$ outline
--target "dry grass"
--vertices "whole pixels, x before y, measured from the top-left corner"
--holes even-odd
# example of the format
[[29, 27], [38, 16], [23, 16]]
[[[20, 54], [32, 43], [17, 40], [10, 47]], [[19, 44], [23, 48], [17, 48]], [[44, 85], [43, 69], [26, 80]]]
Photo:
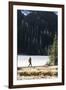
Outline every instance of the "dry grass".
[[57, 66], [49, 66], [45, 67], [44, 66], [40, 67], [28, 67], [18, 68], [17, 70], [18, 80], [21, 76], [22, 80], [24, 76], [24, 78], [28, 78], [29, 75], [31, 79], [32, 75], [34, 77], [32, 78], [40, 77], [40, 78], [48, 76], [53, 77], [53, 76], [57, 77], [58, 73], [58, 69]]

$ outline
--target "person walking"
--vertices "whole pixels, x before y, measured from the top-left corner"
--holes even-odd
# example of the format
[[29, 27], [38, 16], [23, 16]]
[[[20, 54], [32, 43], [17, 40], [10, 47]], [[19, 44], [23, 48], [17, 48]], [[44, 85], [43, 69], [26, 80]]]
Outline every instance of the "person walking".
[[27, 66], [32, 66], [31, 56], [29, 59], [29, 65]]

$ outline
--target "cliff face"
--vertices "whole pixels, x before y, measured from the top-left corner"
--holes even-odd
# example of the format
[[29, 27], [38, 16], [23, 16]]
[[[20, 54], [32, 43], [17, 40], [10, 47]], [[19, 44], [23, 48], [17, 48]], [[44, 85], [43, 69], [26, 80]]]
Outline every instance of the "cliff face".
[[53, 41], [53, 39], [56, 33], [56, 37], [57, 35], [57, 16], [56, 14], [52, 12], [34, 11], [29, 11], [32, 13], [29, 13], [29, 14], [25, 16], [24, 13], [23, 15], [19, 9], [17, 12], [17, 48], [18, 48], [17, 52], [18, 54], [22, 54], [25, 55], [23, 54], [30, 55], [48, 55], [48, 50], [51, 45], [52, 45]]

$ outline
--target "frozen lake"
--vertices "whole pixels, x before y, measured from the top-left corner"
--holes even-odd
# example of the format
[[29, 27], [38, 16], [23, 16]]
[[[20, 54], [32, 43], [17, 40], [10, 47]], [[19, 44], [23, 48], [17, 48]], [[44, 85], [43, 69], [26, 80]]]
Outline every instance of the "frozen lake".
[[27, 67], [29, 64], [29, 58], [31, 57], [32, 66], [41, 66], [46, 64], [49, 60], [49, 56], [30, 56], [18, 55], [18, 58], [17, 63], [18, 67]]

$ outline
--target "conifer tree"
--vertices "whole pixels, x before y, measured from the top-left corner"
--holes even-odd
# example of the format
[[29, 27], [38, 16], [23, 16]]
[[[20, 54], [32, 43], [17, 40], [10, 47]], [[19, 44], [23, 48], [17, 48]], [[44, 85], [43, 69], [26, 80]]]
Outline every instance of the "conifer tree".
[[57, 65], [58, 63], [58, 48], [57, 43], [57, 39], [56, 34], [53, 41], [53, 43], [50, 50], [49, 49], [50, 55], [49, 56], [50, 60], [49, 61], [49, 65]]

